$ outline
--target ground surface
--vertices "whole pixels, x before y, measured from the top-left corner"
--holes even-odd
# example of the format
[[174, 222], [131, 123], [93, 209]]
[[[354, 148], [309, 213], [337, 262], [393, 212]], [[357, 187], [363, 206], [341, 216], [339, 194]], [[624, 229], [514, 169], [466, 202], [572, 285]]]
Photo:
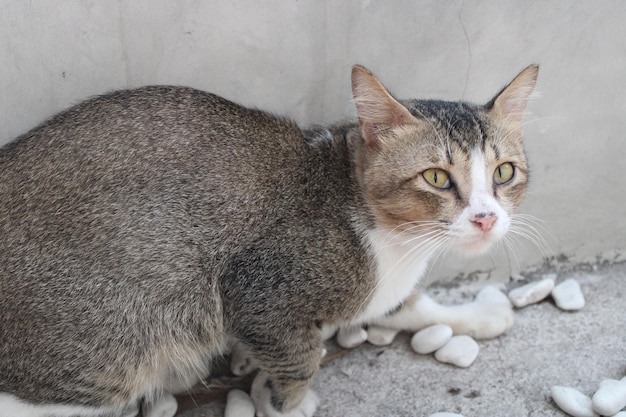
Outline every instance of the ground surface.
[[[517, 310], [515, 324], [506, 334], [496, 339], [479, 342], [481, 350], [475, 362], [468, 368], [462, 369], [437, 362], [432, 355], [420, 356], [411, 350], [408, 335], [399, 335], [390, 347], [378, 347], [365, 344], [330, 361], [322, 367], [313, 386], [322, 401], [315, 417], [419, 417], [442, 411], [459, 413], [467, 417], [508, 416], [529, 416], [540, 417], [565, 416], [549, 398], [550, 387], [554, 385], [570, 386], [592, 396], [602, 379], [611, 378], [618, 379], [626, 375], [626, 263], [559, 275], [558, 281], [572, 276], [580, 282], [588, 304], [581, 311], [570, 313], [561, 311], [549, 300]], [[197, 396], [197, 407], [179, 414], [184, 417], [215, 417], [223, 415], [224, 400], [209, 401], [209, 397]], [[469, 302], [474, 292], [460, 287], [451, 289], [433, 288], [430, 292], [439, 302]], [[517, 284], [508, 284], [509, 289]]]

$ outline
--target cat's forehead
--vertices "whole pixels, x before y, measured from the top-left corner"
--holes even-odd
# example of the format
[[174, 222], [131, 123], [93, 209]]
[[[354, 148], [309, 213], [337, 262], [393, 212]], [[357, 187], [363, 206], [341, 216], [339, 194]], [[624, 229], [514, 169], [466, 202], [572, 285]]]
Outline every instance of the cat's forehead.
[[490, 157], [497, 159], [504, 155], [513, 155], [522, 152], [521, 143], [517, 143], [512, 137], [504, 140], [508, 135], [499, 129], [488, 114], [487, 110], [482, 106], [464, 102], [453, 102], [434, 100], [411, 100], [403, 103], [413, 115], [422, 120], [426, 121], [426, 139], [431, 141], [440, 151], [436, 157], [451, 164], [467, 158], [477, 148]]
[[453, 102], [434, 100], [413, 100], [406, 103], [408, 108], [412, 114], [419, 118], [427, 121], [433, 130], [432, 134], [454, 142], [464, 151], [469, 152], [477, 147], [484, 148], [485, 143], [488, 139], [489, 123], [484, 110], [479, 106], [463, 102]]

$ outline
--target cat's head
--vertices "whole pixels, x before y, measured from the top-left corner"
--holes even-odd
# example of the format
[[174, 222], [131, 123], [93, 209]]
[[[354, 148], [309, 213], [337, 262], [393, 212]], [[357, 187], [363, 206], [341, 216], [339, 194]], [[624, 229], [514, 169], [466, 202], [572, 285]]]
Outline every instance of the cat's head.
[[352, 74], [352, 87], [358, 114], [361, 133], [356, 155], [358, 173], [367, 201], [377, 225], [407, 240], [414, 239], [428, 249], [446, 245], [470, 255], [484, 252], [495, 242], [502, 238], [509, 229], [512, 215], [523, 199], [528, 179], [528, 167], [523, 147], [521, 130], [523, 113], [536, 83], [539, 68], [534, 64], [524, 70], [486, 105], [477, 105], [461, 102], [412, 100], [400, 102], [393, 97], [370, 71], [360, 66], [354, 66]]

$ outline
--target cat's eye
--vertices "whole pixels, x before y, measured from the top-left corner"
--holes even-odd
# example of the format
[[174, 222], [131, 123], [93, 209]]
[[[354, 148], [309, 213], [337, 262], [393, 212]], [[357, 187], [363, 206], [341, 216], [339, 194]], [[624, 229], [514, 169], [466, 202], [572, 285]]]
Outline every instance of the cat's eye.
[[422, 175], [427, 182], [431, 185], [437, 188], [442, 189], [447, 189], [451, 186], [449, 177], [448, 173], [443, 170], [439, 169], [432, 168], [427, 170], [422, 173]]
[[512, 164], [507, 162], [502, 164], [497, 167], [494, 173], [494, 179], [495, 183], [499, 185], [504, 184], [510, 181], [513, 177], [515, 172], [515, 168]]

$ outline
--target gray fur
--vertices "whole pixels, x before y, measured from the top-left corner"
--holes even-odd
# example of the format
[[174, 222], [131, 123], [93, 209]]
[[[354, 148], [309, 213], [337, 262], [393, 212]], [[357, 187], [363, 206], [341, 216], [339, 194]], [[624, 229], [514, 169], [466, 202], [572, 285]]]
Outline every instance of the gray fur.
[[122, 382], [149, 367], [158, 351], [178, 342], [198, 348], [209, 358], [225, 345], [225, 332], [253, 346], [262, 364], [276, 370], [278, 378], [308, 378], [315, 372], [321, 346], [316, 323], [348, 320], [357, 313], [344, 301], [362, 299], [374, 282], [369, 259], [352, 219], [368, 220], [352, 174], [350, 148], [344, 137], [308, 146], [297, 126], [258, 111], [248, 110], [213, 95], [179, 87], [150, 87], [98, 97], [74, 107], [14, 141], [0, 150], [0, 202], [0, 290], [3, 312], [0, 322], [0, 389], [34, 402], [72, 402], [88, 405], [130, 402], [133, 393]]
[[[377, 156], [363, 140], [358, 122], [305, 132], [292, 123], [259, 111], [246, 109], [214, 95], [188, 88], [159, 86], [116, 92], [86, 101], [58, 115], [0, 149], [0, 390], [33, 403], [59, 403], [123, 409], [170, 388], [163, 375], [184, 389], [191, 375], [204, 376], [213, 357], [222, 353], [231, 339], [241, 342], [271, 379], [272, 403], [279, 411], [293, 408], [302, 397], [319, 365], [321, 347], [320, 325], [349, 323], [362, 311], [377, 282], [375, 258], [365, 236], [378, 224], [368, 192], [375, 189], [362, 174]], [[410, 203], [407, 179], [415, 178], [412, 168], [391, 166], [377, 174], [388, 196], [394, 193], [405, 206]], [[445, 110], [447, 125], [473, 133], [480, 125]], [[388, 154], [406, 158], [422, 149], [419, 139], [397, 140], [405, 148]], [[437, 106], [416, 102], [408, 107], [423, 114], [428, 107], [436, 118]], [[434, 217], [443, 198], [430, 196], [426, 201]], [[412, 193], [411, 200], [432, 192]], [[469, 114], [479, 111], [460, 104]]]

